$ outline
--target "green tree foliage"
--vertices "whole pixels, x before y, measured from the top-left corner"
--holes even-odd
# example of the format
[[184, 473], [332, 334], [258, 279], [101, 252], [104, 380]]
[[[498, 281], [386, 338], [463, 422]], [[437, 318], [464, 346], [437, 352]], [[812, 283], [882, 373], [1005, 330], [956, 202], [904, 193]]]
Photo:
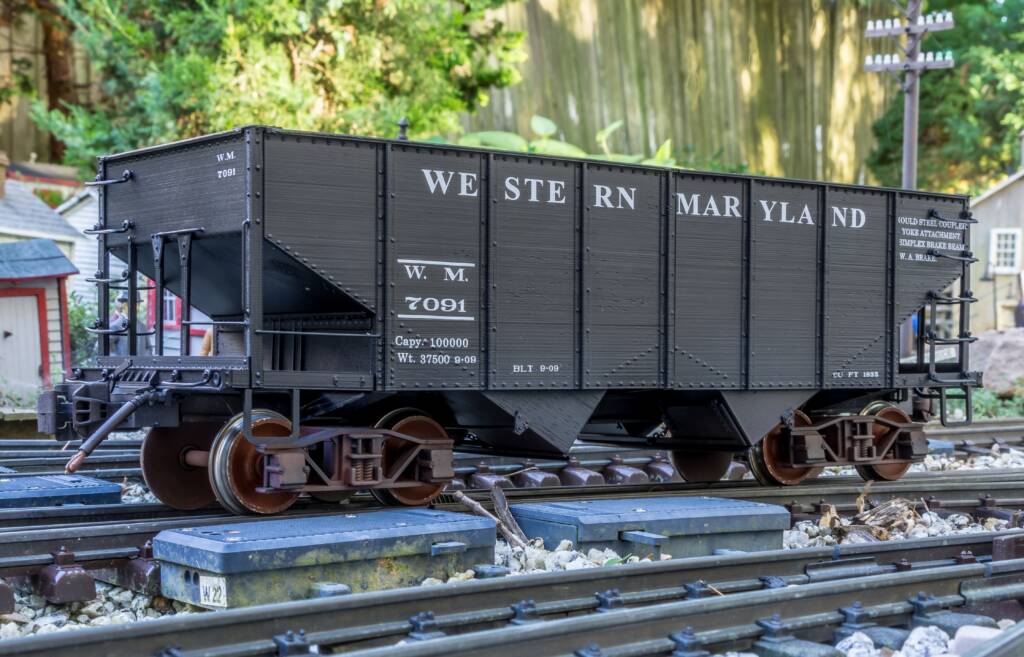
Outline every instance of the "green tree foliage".
[[92, 326], [96, 318], [96, 303], [84, 300], [77, 292], [72, 291], [68, 299], [68, 323], [70, 330], [71, 364], [75, 366], [91, 361], [97, 354], [98, 343], [96, 337], [85, 330], [85, 326]]
[[459, 132], [459, 115], [488, 102], [488, 88], [506, 86], [519, 80], [514, 64], [523, 57], [521, 34], [510, 32], [486, 11], [504, 0], [62, 0], [60, 9], [75, 26], [75, 38], [85, 46], [101, 84], [102, 98], [98, 104], [66, 106], [60, 112], [36, 103], [34, 119], [67, 145], [67, 162], [89, 167], [95, 154], [119, 151], [255, 123], [309, 130], [370, 135], [392, 135], [401, 116], [410, 118], [412, 135]]
[[[934, 0], [926, 4], [927, 11], [952, 10], [957, 28], [928, 36], [924, 42], [924, 50], [952, 50], [956, 61], [955, 69], [926, 72], [921, 83], [918, 187], [926, 189], [976, 193], [990, 186], [1018, 166], [1020, 154], [1018, 133], [1024, 128], [1024, 0]], [[873, 128], [879, 144], [867, 161], [871, 170], [883, 184], [897, 185], [901, 182], [903, 103], [899, 94]]]

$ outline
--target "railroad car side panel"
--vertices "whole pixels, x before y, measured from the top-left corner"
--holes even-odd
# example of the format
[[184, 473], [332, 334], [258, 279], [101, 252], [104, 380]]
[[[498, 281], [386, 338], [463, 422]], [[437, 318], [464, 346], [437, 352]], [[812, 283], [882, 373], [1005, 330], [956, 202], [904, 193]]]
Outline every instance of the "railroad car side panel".
[[669, 286], [673, 308], [669, 324], [669, 364], [671, 386], [678, 388], [738, 388], [743, 386], [743, 358], [744, 224], [747, 212], [748, 182], [731, 178], [688, 173], [673, 175], [669, 207], [669, 220], [674, 231], [672, 276]]
[[751, 315], [750, 388], [807, 388], [817, 386], [818, 318], [818, 270], [820, 214], [819, 207], [819, 187], [814, 185], [760, 180], [752, 182], [752, 264], [750, 302]]
[[584, 212], [583, 225], [584, 253], [584, 386], [590, 388], [627, 387], [636, 389], [659, 386], [660, 301], [661, 247], [663, 198], [661, 183], [663, 176], [657, 172], [600, 165], [586, 165], [583, 175]]
[[826, 387], [878, 387], [884, 385], [887, 329], [887, 282], [889, 209], [887, 192], [839, 188], [828, 188], [823, 225], [825, 233], [824, 330], [825, 334], [824, 383]]
[[387, 229], [385, 252], [387, 277], [386, 384], [391, 390], [426, 388], [477, 388], [481, 386], [480, 286], [481, 282], [480, 232], [484, 157], [480, 154], [410, 145], [392, 145], [389, 155]]
[[356, 141], [269, 132], [265, 134], [265, 237], [288, 254], [326, 279], [371, 311], [376, 309], [377, 257], [376, 251], [377, 195], [377, 161], [380, 145]]
[[577, 385], [578, 268], [579, 258], [577, 163], [516, 156], [494, 155], [491, 164], [491, 197], [488, 242], [490, 246], [489, 269], [489, 383], [491, 388], [571, 388]]
[[[119, 228], [123, 221], [130, 220], [135, 224], [135, 235], [145, 238], [144, 243], [152, 233], [198, 228], [204, 231], [196, 236], [200, 239], [218, 234], [239, 232], [246, 217], [245, 170], [246, 145], [242, 134], [236, 134], [219, 139], [203, 140], [153, 152], [113, 159], [105, 165], [108, 178], [118, 178], [127, 169], [133, 177], [126, 182], [104, 187], [106, 227]], [[115, 246], [127, 243], [128, 235], [120, 233], [108, 235], [108, 245]]]

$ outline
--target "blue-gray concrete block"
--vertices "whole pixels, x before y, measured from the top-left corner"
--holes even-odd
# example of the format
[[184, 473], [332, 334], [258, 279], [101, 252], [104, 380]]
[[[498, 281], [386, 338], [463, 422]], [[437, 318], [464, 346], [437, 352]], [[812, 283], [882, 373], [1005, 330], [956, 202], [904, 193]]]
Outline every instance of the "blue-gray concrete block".
[[14, 508], [52, 506], [78, 504], [115, 504], [121, 502], [121, 487], [116, 483], [79, 475], [44, 475], [25, 477], [7, 478], [0, 475], [0, 508]]
[[308, 598], [317, 583], [345, 584], [354, 592], [414, 585], [429, 577], [445, 578], [450, 574], [471, 569], [475, 563], [493, 563], [496, 531], [493, 521], [475, 516], [427, 509], [393, 509], [379, 512], [268, 520], [161, 531], [153, 540], [154, 557], [161, 562], [161, 588], [166, 597], [210, 607], [232, 607]]
[[720, 550], [753, 551], [782, 548], [782, 531], [789, 528], [790, 514], [784, 507], [747, 501], [707, 497], [590, 500], [512, 505], [510, 510], [529, 538], [543, 538], [547, 548], [552, 549], [562, 540], [570, 540], [579, 549], [610, 548], [623, 555], [629, 553], [640, 556], [657, 556], [664, 553], [676, 557], [705, 556]]
[[929, 453], [934, 454], [953, 456], [955, 449], [954, 443], [948, 441], [935, 439], [927, 439]]

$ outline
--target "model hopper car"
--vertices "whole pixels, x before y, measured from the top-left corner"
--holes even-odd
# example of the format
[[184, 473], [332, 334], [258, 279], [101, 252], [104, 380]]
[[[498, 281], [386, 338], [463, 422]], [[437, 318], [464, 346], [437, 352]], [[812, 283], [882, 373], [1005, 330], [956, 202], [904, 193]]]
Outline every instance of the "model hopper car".
[[[99, 246], [99, 358], [74, 370], [39, 401], [40, 427], [60, 439], [85, 438], [68, 467], [73, 472], [111, 431], [150, 428], [141, 452], [144, 479], [161, 502], [185, 510], [218, 502], [235, 513], [280, 513], [304, 493], [336, 501], [363, 490], [390, 504], [425, 505], [452, 480], [454, 448], [533, 457], [564, 454], [576, 438], [669, 450], [680, 474], [690, 481], [715, 481], [739, 455], [763, 484], [794, 485], [829, 465], [853, 465], [865, 479], [897, 479], [927, 451], [921, 425], [933, 412], [952, 422], [954, 398], [970, 414], [970, 392], [981, 376], [969, 370], [969, 228], [973, 221], [963, 196], [636, 166], [390, 140], [306, 133], [256, 126], [101, 158], [95, 183], [100, 193]], [[141, 300], [150, 288], [155, 299], [180, 297], [180, 346], [170, 347], [161, 303], [143, 310]], [[109, 301], [128, 294], [121, 322], [110, 316]], [[208, 333], [205, 347], [189, 345], [194, 329]]]

